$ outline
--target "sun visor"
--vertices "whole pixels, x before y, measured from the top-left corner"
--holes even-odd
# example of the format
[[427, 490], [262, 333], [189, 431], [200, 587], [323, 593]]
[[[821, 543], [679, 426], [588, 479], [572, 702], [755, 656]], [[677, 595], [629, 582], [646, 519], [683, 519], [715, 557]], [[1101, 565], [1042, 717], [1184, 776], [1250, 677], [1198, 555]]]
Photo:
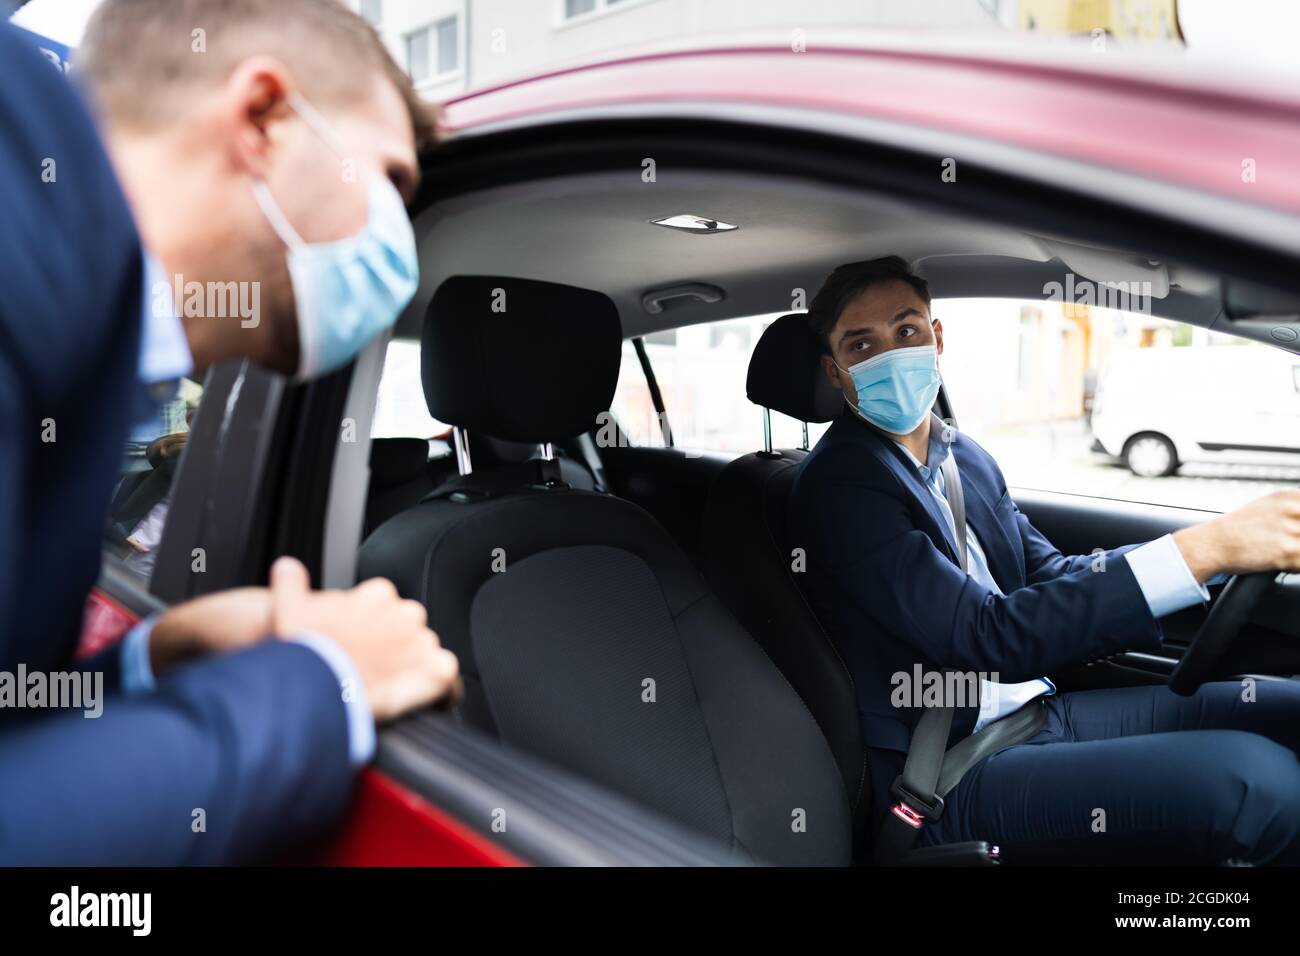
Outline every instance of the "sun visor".
[[1154, 262], [1146, 257], [1093, 247], [1069, 243], [1054, 239], [1041, 238], [1040, 242], [1050, 254], [1061, 261], [1073, 273], [1097, 283], [1124, 289], [1141, 290], [1141, 294], [1163, 299], [1170, 293], [1169, 271], [1164, 263]]

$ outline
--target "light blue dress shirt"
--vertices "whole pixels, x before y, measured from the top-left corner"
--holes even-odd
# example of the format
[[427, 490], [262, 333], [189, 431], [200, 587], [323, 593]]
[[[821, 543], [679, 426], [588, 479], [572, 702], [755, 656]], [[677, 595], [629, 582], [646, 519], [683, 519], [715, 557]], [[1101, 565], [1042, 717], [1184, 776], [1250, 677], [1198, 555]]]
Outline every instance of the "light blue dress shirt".
[[[165, 271], [158, 259], [145, 254], [145, 303], [138, 378], [156, 401], [164, 401], [176, 394], [179, 379], [192, 371], [193, 363], [182, 324], [176, 313]], [[376, 736], [372, 713], [359, 672], [348, 654], [334, 641], [317, 633], [308, 632], [284, 638], [309, 648], [319, 655], [331, 669], [340, 684], [340, 698], [346, 709], [349, 738], [349, 755], [353, 766], [361, 766], [374, 756]], [[149, 639], [158, 615], [150, 615], [133, 627], [120, 644], [123, 692], [130, 694], [153, 692], [157, 684], [150, 664]]]
[[[1157, 618], [1209, 599], [1208, 590], [1196, 581], [1171, 536], [1167, 535], [1125, 553], [1126, 558], [1153, 616]], [[1055, 694], [1057, 688], [1047, 676], [1028, 681], [1008, 684], [980, 680], [980, 713], [972, 733], [977, 732], [989, 723], [1013, 712], [1038, 696]], [[937, 419], [932, 419], [927, 452], [927, 464], [921, 464], [901, 442], [895, 442], [916, 468], [922, 480], [937, 501], [951, 531], [956, 534], [955, 520], [946, 496], [942, 465], [951, 452], [951, 443], [942, 436], [947, 425]], [[968, 522], [965, 527], [969, 576], [987, 590], [999, 595], [1004, 594], [992, 577], [984, 550]]]

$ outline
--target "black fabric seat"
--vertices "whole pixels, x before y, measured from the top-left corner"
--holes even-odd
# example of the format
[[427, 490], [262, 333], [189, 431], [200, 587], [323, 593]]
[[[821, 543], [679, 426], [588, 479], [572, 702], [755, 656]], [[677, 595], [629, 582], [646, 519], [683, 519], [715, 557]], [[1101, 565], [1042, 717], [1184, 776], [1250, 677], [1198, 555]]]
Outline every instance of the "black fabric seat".
[[[360, 574], [389, 576], [403, 594], [422, 600], [443, 643], [459, 655], [467, 689], [461, 717], [514, 745], [619, 791], [719, 841], [741, 860], [804, 865], [844, 864], [850, 860], [851, 825], [847, 800], [836, 764], [812, 715], [769, 659], [716, 597], [666, 532], [641, 508], [610, 495], [567, 487], [555, 463], [529, 459], [508, 468], [464, 476], [381, 526], [361, 548]], [[612, 398], [621, 354], [621, 331], [614, 303], [596, 292], [536, 281], [493, 277], [453, 277], [437, 290], [426, 319], [422, 346], [425, 395], [434, 418], [511, 442], [554, 442], [593, 429]]]
[[430, 440], [420, 438], [392, 437], [372, 439], [369, 461], [370, 477], [365, 513], [364, 534], [368, 534], [386, 520], [417, 503], [445, 480], [455, 474], [454, 458], [449, 455], [430, 459]]
[[[704, 565], [708, 581], [744, 627], [753, 635], [808, 706], [831, 747], [850, 799], [856, 837], [860, 847], [868, 837], [870, 791], [855, 688], [846, 664], [813, 613], [796, 581], [798, 558], [785, 541], [785, 507], [797, 469], [807, 452], [793, 448], [747, 454], [726, 466], [713, 483], [705, 509], [703, 536]], [[819, 348], [802, 314], [784, 316], [766, 329], [752, 355], [747, 378], [747, 396], [753, 403], [806, 422], [831, 421], [844, 403], [841, 394], [829, 385], [818, 363]]]

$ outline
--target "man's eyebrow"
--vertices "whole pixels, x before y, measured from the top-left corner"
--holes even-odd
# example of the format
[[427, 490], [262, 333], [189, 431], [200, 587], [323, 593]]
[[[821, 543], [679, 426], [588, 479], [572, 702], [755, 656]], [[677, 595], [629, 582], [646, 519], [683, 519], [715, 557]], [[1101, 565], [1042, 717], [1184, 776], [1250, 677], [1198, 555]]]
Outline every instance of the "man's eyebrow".
[[[907, 307], [899, 312], [889, 320], [890, 325], [895, 324], [911, 316], [915, 316], [919, 318], [924, 318], [921, 312], [917, 309], [913, 307]], [[851, 337], [861, 335], [869, 335], [874, 334], [874, 329], [867, 327], [846, 330], [841, 334], [839, 342], [842, 344]]]

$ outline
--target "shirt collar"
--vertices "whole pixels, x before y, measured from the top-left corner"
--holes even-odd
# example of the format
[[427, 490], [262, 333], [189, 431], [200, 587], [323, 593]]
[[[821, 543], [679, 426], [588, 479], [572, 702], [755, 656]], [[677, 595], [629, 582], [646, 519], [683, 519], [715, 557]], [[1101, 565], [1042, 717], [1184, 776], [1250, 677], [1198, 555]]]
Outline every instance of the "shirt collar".
[[172, 289], [160, 260], [146, 251], [144, 258], [144, 281], [143, 316], [138, 375], [140, 382], [154, 392], [154, 386], [173, 385], [193, 370], [193, 361], [182, 323], [176, 312]]
[[948, 426], [936, 415], [932, 414], [931, 419], [927, 453], [927, 463], [923, 465], [898, 439], [892, 439], [917, 469], [923, 481], [929, 483], [941, 468], [951, 451], [951, 441], [945, 440], [945, 433]]

